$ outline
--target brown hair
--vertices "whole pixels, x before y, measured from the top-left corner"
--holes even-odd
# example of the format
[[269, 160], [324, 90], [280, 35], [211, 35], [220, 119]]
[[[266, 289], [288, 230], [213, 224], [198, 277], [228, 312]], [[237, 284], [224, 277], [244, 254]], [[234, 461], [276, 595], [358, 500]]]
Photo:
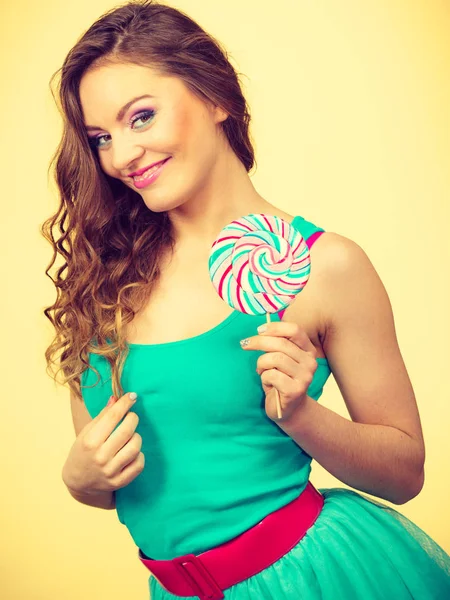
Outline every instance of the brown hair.
[[[56, 336], [46, 351], [47, 369], [56, 362], [53, 357], [60, 350], [59, 366], [53, 377], [61, 370], [72, 391], [81, 399], [81, 374], [87, 368], [98, 370], [88, 364], [88, 352], [102, 355], [110, 363], [113, 394], [119, 397], [124, 393], [120, 380], [128, 349], [123, 330], [148, 298], [159, 275], [159, 259], [162, 250], [173, 246], [172, 228], [167, 213], [154, 213], [147, 208], [140, 195], [119, 180], [109, 176], [101, 169], [96, 152], [89, 144], [84, 126], [78, 91], [81, 78], [91, 68], [117, 62], [149, 66], [164, 75], [179, 77], [192, 92], [222, 108], [230, 116], [220, 124], [232, 149], [249, 172], [255, 163], [254, 152], [249, 135], [250, 114], [236, 72], [228, 60], [228, 55], [218, 42], [183, 12], [155, 1], [130, 1], [104, 14], [84, 33], [69, 52], [61, 68], [53, 74], [49, 85], [60, 71], [61, 76], [56, 103], [63, 119], [62, 137], [48, 169], [55, 165], [55, 179], [60, 196], [58, 211], [43, 223], [40, 231], [53, 247], [53, 258], [45, 271], [57, 289], [57, 300], [43, 311], [56, 330]], [[64, 261], [56, 272], [55, 280], [49, 273], [59, 251]]]

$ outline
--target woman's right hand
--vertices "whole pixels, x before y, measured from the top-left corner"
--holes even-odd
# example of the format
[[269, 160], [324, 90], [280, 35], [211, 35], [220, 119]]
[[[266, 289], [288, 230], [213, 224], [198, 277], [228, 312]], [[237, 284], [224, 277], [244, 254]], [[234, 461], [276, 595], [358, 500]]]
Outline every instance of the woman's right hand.
[[[135, 430], [139, 420], [136, 413], [128, 412], [136, 401], [131, 399], [128, 392], [118, 400], [105, 406], [99, 414], [80, 431], [70, 451], [63, 468], [62, 477], [64, 482], [68, 488], [78, 493], [93, 494], [116, 490], [125, 486], [133, 480], [142, 472], [146, 459], [141, 451], [142, 438]], [[123, 417], [123, 422], [117, 427]]]

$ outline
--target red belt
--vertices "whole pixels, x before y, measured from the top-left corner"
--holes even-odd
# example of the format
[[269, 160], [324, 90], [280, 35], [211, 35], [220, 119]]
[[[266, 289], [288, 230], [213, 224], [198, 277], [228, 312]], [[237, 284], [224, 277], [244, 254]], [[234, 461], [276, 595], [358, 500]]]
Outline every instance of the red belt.
[[169, 560], [154, 560], [145, 556], [140, 549], [138, 554], [141, 561], [168, 592], [182, 597], [197, 596], [201, 600], [219, 600], [224, 598], [223, 590], [249, 578], [267, 568], [291, 550], [302, 538], [317, 518], [325, 501], [322, 495], [309, 481], [305, 490], [293, 501], [267, 516], [257, 524], [232, 540], [198, 555], [189, 554]]

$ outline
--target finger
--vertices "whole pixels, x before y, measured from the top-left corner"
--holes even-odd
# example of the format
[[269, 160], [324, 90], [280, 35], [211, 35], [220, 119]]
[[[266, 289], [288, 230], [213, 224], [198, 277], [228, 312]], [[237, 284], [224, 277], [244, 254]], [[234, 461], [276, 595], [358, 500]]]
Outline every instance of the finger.
[[108, 401], [103, 408], [97, 415], [97, 416], [93, 418], [89, 425], [93, 426], [96, 423], [102, 418], [102, 416], [108, 412], [109, 407], [113, 405], [123, 398], [124, 398], [130, 395], [128, 393], [123, 395], [120, 399], [117, 399], [116, 396], [112, 395], [109, 397]]
[[105, 406], [102, 410], [92, 421], [85, 438], [87, 442], [94, 447], [97, 447], [104, 443], [126, 414], [135, 403], [137, 399], [133, 399], [128, 392], [124, 395], [111, 406]]
[[[306, 352], [311, 353], [315, 356], [316, 354], [316, 349], [306, 332], [303, 328], [296, 323], [280, 321], [281, 322], [275, 322], [264, 324], [264, 329], [258, 332], [260, 337], [268, 336], [275, 337], [283, 337], [291, 341]], [[257, 329], [261, 330], [261, 327]]]
[[127, 485], [137, 477], [143, 470], [145, 466], [145, 456], [141, 451], [136, 457], [136, 458], [127, 464], [124, 469], [120, 471], [117, 475], [110, 480], [115, 489], [119, 489]]
[[304, 330], [295, 323], [287, 322], [275, 322], [266, 324], [267, 329], [258, 335], [248, 338], [243, 346], [244, 349], [255, 350], [262, 350], [267, 352], [274, 351], [281, 351], [286, 353], [295, 360], [301, 356], [296, 350], [297, 349], [310, 355], [315, 360], [317, 356], [317, 352], [315, 347]]
[[306, 353], [293, 342], [283, 337], [261, 336], [256, 336], [247, 339], [242, 347], [246, 350], [254, 350], [268, 352], [275, 352], [282, 353], [286, 355], [296, 362], [301, 363]]
[[269, 352], [260, 356], [257, 361], [257, 370], [258, 374], [262, 374], [265, 370], [276, 369], [281, 372], [292, 378], [296, 376], [301, 368], [300, 364], [285, 353], [279, 352]]
[[271, 386], [276, 388], [280, 394], [286, 397], [294, 394], [298, 387], [298, 386], [294, 380], [285, 374], [281, 372], [276, 369], [271, 369], [263, 372], [261, 376], [261, 380], [263, 384], [267, 386]]
[[139, 421], [139, 416], [134, 412], [128, 412], [121, 423], [114, 430], [103, 444], [101, 450], [102, 455], [110, 459], [118, 453], [123, 447], [127, 445], [131, 438], [135, 435], [135, 431]]
[[106, 406], [110, 406], [114, 404], [116, 400], [116, 397], [113, 395], [111, 395]]
[[303, 377], [301, 380], [297, 379], [293, 379], [276, 369], [266, 371], [262, 374], [261, 379], [264, 385], [274, 387], [277, 389], [280, 395], [289, 400], [301, 396], [307, 391], [312, 380], [312, 377]]
[[[129, 464], [134, 461], [141, 451], [142, 443], [142, 437], [137, 433], [133, 433], [130, 439], [117, 451], [113, 453], [113, 457], [108, 466], [111, 473], [109, 476], [112, 477], [124, 469]], [[116, 431], [112, 434], [115, 435]], [[109, 440], [105, 443], [108, 444]]]
[[263, 338], [266, 336], [277, 337], [282, 337], [287, 339], [294, 343], [298, 347], [304, 351], [312, 354], [315, 359], [317, 353], [314, 345], [311, 341], [305, 330], [296, 323], [280, 321], [281, 322], [273, 322], [265, 324], [265, 329], [257, 336]]

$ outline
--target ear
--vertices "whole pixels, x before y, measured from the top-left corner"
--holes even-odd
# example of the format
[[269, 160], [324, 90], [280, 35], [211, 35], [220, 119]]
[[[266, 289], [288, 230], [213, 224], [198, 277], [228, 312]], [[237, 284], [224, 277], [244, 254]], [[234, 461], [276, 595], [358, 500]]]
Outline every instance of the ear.
[[228, 113], [224, 111], [221, 107], [215, 105], [214, 110], [214, 115], [215, 123], [217, 123], [225, 121], [228, 117]]

